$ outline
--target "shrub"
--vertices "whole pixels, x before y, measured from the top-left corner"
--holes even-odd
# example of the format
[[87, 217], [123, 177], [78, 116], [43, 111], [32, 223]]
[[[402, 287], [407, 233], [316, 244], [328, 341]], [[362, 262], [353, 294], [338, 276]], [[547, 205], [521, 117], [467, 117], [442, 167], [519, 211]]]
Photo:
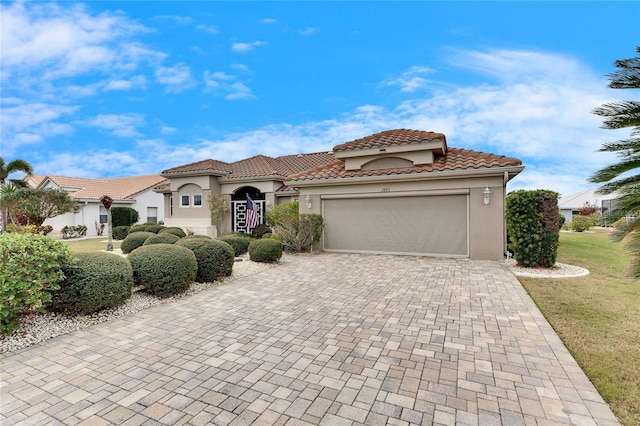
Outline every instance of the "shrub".
[[219, 238], [220, 240], [225, 242], [232, 246], [235, 256], [237, 257], [247, 253], [249, 244], [252, 240], [252, 239], [245, 237], [230, 235], [225, 235]]
[[196, 234], [189, 234], [182, 238], [183, 239], [208, 239], [212, 240], [213, 238], [206, 235]]
[[72, 256], [66, 244], [43, 235], [31, 234], [19, 234], [5, 233], [0, 236], [0, 292], [0, 333], [10, 334], [19, 328], [19, 322], [21, 314], [31, 311], [37, 311], [51, 299], [50, 292], [59, 288], [58, 283], [64, 278], [62, 267], [72, 261]]
[[152, 232], [157, 234], [162, 230], [166, 228], [165, 226], [161, 225], [150, 225], [146, 227], [145, 231], [148, 232]]
[[572, 217], [572, 220], [569, 225], [570, 229], [576, 232], [583, 232], [589, 230], [593, 226], [597, 225], [599, 222], [599, 217], [596, 213], [588, 216], [576, 215]]
[[180, 239], [178, 236], [168, 233], [162, 234], [155, 234], [144, 241], [143, 245], [160, 244], [173, 244]]
[[258, 239], [262, 238], [264, 234], [269, 233], [271, 232], [271, 228], [268, 225], [264, 224], [259, 224], [258, 226], [254, 228], [251, 232], [251, 236], [254, 238]]
[[178, 227], [168, 227], [163, 229], [158, 233], [169, 233], [177, 236], [180, 238], [182, 238], [186, 236], [186, 234], [182, 228]]
[[78, 253], [72, 263], [63, 267], [65, 278], [60, 284], [60, 288], [52, 293], [52, 299], [47, 308], [53, 311], [62, 311], [73, 314], [90, 314], [107, 308], [116, 307], [122, 304], [131, 297], [131, 291], [133, 284], [133, 275], [130, 263], [126, 258], [103, 252], [90, 252], [86, 253]]
[[282, 245], [280, 241], [275, 239], [262, 239], [251, 241], [248, 248], [249, 256], [252, 261], [258, 262], [269, 263], [278, 261], [282, 256]]
[[123, 253], [127, 254], [131, 252], [137, 248], [143, 245], [146, 240], [156, 234], [149, 232], [141, 231], [139, 232], [130, 232], [127, 236], [122, 242], [120, 247]]
[[76, 238], [80, 237], [85, 236], [87, 231], [87, 227], [83, 225], [79, 225], [75, 226], [66, 226], [61, 229], [62, 234], [64, 239], [72, 238]]
[[43, 235], [46, 235], [53, 231], [53, 227], [50, 225], [41, 225], [35, 229], [35, 233]]
[[196, 281], [201, 282], [212, 282], [217, 280], [222, 277], [230, 275], [232, 271], [234, 260], [234, 249], [226, 242], [209, 238], [191, 238], [187, 237], [179, 240], [175, 245], [187, 248], [193, 251], [197, 260], [198, 267]]
[[132, 251], [128, 258], [132, 267], [135, 285], [143, 286], [148, 293], [160, 297], [169, 297], [187, 290], [196, 277], [198, 266], [195, 254], [187, 248], [171, 244], [155, 244], [140, 247]]
[[262, 236], [262, 239], [275, 239], [280, 240], [280, 238], [277, 234], [271, 233], [267, 233]]
[[138, 211], [130, 207], [111, 207], [112, 227], [121, 226], [131, 226], [139, 220], [139, 215]]
[[146, 228], [151, 225], [147, 224], [137, 224], [139, 225], [134, 225], [130, 227], [129, 233], [146, 231]]
[[120, 240], [124, 240], [129, 233], [131, 228], [130, 226], [117, 226], [119, 227], [114, 227], [112, 230], [112, 235], [113, 239]]
[[557, 253], [559, 234], [559, 226], [560, 222], [557, 201], [558, 194], [552, 191], [544, 190], [536, 190], [532, 191], [518, 190], [508, 194], [506, 202], [508, 232], [511, 242], [511, 248], [514, 252], [514, 257], [519, 265], [527, 267], [552, 267], [555, 263]]

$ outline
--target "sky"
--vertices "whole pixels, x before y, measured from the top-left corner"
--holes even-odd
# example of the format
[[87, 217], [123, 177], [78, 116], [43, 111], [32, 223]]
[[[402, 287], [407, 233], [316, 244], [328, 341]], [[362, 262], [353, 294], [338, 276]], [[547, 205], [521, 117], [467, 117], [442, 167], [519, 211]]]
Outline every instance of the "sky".
[[333, 1], [299, 2], [130, 1], [46, 2], [0, 1], [0, 154], [7, 162], [18, 157], [32, 163], [35, 174], [94, 178], [156, 174], [165, 169], [210, 158], [230, 162], [260, 154], [271, 156], [329, 151], [333, 146], [385, 130], [403, 128], [445, 133], [448, 146], [520, 158], [526, 169], [509, 183], [508, 189], [550, 189], [566, 196], [594, 187], [587, 179], [600, 168], [619, 160], [614, 154], [597, 152], [601, 144], [629, 137], [629, 130], [601, 130], [602, 119], [591, 111], [606, 102], [640, 99], [637, 92], [606, 87], [615, 60], [636, 56], [635, 47], [640, 44], [640, 1], [589, 1], [351, 2]]

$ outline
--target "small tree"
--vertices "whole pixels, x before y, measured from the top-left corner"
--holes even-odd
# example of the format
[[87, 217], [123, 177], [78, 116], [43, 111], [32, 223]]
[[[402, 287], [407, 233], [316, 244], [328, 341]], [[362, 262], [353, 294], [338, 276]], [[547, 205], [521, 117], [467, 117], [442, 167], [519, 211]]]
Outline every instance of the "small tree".
[[9, 210], [9, 214], [12, 222], [17, 224], [17, 217], [21, 215], [27, 218], [27, 225], [34, 225], [38, 228], [47, 219], [71, 212], [76, 212], [78, 208], [77, 202], [69, 197], [68, 193], [63, 190], [48, 188], [32, 189], [34, 188], [20, 188], [3, 196], [2, 201], [3, 206], [7, 206]]
[[284, 247], [288, 250], [298, 252], [311, 249], [313, 244], [319, 241], [322, 235], [323, 223], [322, 216], [317, 214], [299, 214], [299, 206], [298, 202], [291, 202], [278, 205], [266, 214], [266, 222], [273, 228], [274, 232], [281, 240]]
[[224, 234], [224, 216], [228, 211], [228, 207], [225, 200], [224, 195], [220, 193], [220, 194], [213, 195], [209, 194], [208, 199], [208, 207], [210, 211], [211, 221], [216, 225], [219, 236]]
[[592, 204], [587, 201], [579, 211], [579, 215], [584, 216], [589, 216], [597, 212], [598, 210], [597, 206], [594, 204]]

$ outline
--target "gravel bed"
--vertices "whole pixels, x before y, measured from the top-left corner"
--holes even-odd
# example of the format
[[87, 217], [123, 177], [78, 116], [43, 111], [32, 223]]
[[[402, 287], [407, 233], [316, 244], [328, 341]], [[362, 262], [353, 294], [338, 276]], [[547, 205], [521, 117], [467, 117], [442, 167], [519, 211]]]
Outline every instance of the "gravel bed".
[[108, 309], [90, 315], [70, 316], [52, 313], [40, 313], [27, 315], [22, 318], [20, 329], [10, 336], [0, 335], [0, 353], [9, 352], [42, 342], [48, 339], [134, 313], [146, 308], [170, 302], [185, 296], [192, 295], [212, 287], [222, 285], [239, 278], [254, 274], [278, 265], [278, 263], [271, 264], [251, 262], [246, 255], [236, 259], [231, 276], [227, 277], [221, 281], [210, 283], [193, 283], [187, 291], [182, 294], [162, 299], [140, 292], [136, 292], [122, 305], [116, 308]]
[[505, 260], [505, 264], [516, 276], [538, 278], [573, 278], [587, 275], [590, 273], [587, 269], [577, 266], [560, 263], [556, 262], [554, 266], [550, 268], [538, 268], [518, 266], [516, 261], [513, 259]]

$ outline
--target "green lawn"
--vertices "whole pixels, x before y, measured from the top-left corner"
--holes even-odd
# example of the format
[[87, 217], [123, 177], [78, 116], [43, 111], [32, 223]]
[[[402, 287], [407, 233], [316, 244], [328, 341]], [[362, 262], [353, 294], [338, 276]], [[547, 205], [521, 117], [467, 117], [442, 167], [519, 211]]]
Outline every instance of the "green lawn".
[[640, 282], [627, 277], [627, 271], [631, 258], [622, 243], [611, 243], [609, 231], [599, 230], [594, 233], [561, 233], [558, 255], [558, 262], [586, 267], [590, 272], [590, 276], [567, 279], [541, 279], [519, 278], [521, 282], [587, 375], [624, 425], [640, 425]]
[[[107, 237], [97, 237], [93, 238], [90, 238], [78, 240], [70, 239], [64, 240], [60, 240], [69, 245], [70, 249], [74, 252], [93, 252], [102, 250], [106, 250], [107, 244]], [[113, 245], [114, 249], [120, 248], [121, 241], [114, 240]]]

